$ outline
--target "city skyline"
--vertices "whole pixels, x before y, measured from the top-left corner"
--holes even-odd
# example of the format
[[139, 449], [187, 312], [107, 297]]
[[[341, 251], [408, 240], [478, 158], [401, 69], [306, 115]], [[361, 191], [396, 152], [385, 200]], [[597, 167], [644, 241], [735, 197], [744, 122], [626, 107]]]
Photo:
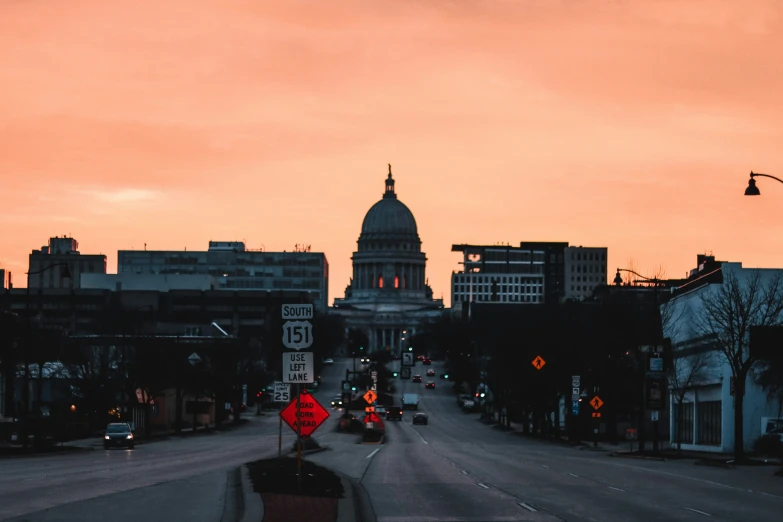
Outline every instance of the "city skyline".
[[783, 188], [771, 180], [760, 179], [761, 198], [743, 198], [749, 170], [783, 175], [780, 156], [783, 73], [773, 67], [783, 46], [780, 10], [775, 3], [689, 2], [622, 5], [612, 1], [595, 4], [428, 2], [330, 2], [329, 7], [294, 1], [282, 5], [158, 3], [143, 1], [127, 6], [77, 0], [64, 5], [28, 2], [0, 5], [0, 114], [0, 168], [4, 183], [0, 266], [13, 273], [15, 286], [23, 286], [28, 254], [57, 234], [78, 238], [84, 253], [107, 253], [110, 273], [115, 271], [119, 249], [204, 249], [209, 240], [245, 240], [250, 248], [291, 251], [298, 242], [326, 254], [330, 264], [330, 296], [340, 296], [348, 283], [362, 217], [382, 195], [386, 163], [392, 164], [400, 198], [416, 216], [435, 296], [450, 300], [449, 281], [460, 257], [450, 252], [451, 244], [565, 240], [574, 245], [609, 247], [609, 273], [634, 261], [639, 272], [652, 275], [662, 266], [668, 277], [679, 277], [692, 268], [695, 254], [708, 252], [746, 266], [779, 266], [783, 225], [776, 219]]

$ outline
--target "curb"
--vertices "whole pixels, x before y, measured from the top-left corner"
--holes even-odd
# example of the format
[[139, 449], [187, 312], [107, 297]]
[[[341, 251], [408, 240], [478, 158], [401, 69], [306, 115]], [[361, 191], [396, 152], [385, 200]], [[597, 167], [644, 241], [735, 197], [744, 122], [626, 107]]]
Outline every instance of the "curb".
[[[321, 447], [316, 449], [306, 450], [302, 452], [302, 455], [306, 455], [318, 453], [329, 450], [330, 448], [326, 446]], [[296, 450], [292, 450], [287, 453], [287, 455], [296, 455], [297, 451]]]
[[241, 522], [258, 522], [263, 520], [264, 514], [264, 507], [261, 495], [254, 491], [247, 466], [242, 465], [240, 469], [241, 477], [241, 516], [237, 518]]
[[377, 522], [377, 518], [372, 507], [369, 497], [366, 491], [359, 482], [340, 473], [334, 472], [340, 477], [344, 492], [344, 498], [338, 500], [338, 506], [336, 522]]
[[631, 455], [619, 453], [615, 452], [608, 455], [610, 457], [629, 458], [633, 459], [646, 460], [661, 461], [666, 462], [668, 459], [664, 457], [659, 457], [639, 455]]

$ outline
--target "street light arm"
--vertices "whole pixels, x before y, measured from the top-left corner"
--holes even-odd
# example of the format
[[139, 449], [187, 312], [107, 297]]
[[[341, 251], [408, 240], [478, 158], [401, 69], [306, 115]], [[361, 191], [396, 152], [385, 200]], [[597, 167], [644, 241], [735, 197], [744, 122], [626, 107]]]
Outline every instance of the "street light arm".
[[781, 183], [783, 183], [783, 179], [781, 179], [772, 175], [765, 174], [761, 173], [757, 173], [751, 172], [750, 175], [751, 178], [758, 177], [764, 177], [773, 179]]
[[38, 271], [26, 272], [25, 275], [36, 275], [41, 274], [53, 268], [59, 267], [63, 267], [63, 277], [70, 278], [71, 276], [69, 265], [69, 263], [65, 262], [60, 262], [58, 263], [54, 263], [47, 266]]
[[650, 282], [658, 284], [664, 283], [664, 280], [659, 279], [655, 278], [649, 278], [640, 274], [634, 270], [621, 268], [617, 268], [617, 273], [614, 282], [619, 285], [622, 281], [622, 277], [620, 276], [620, 272], [627, 272], [639, 277], [642, 282]]

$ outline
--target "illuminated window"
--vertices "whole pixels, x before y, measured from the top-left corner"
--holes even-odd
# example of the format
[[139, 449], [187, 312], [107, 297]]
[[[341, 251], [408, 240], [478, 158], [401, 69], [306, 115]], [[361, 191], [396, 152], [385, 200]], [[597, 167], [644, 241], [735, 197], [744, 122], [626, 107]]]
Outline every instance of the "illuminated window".
[[383, 277], [381, 274], [378, 279], [378, 288], [383, 288]]
[[399, 276], [395, 276], [394, 281], [394, 288], [397, 289], [400, 287], [400, 283]]

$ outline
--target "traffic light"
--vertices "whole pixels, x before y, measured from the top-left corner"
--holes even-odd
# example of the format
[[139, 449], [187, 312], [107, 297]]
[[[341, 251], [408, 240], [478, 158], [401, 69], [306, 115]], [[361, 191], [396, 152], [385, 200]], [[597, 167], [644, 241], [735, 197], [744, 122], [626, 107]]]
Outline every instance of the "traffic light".
[[359, 347], [360, 351], [364, 351], [364, 347], [362, 346]]
[[409, 352], [412, 352], [413, 351], [413, 347], [411, 346], [409, 346], [408, 349]]
[[398, 372], [393, 372], [393, 376], [394, 378], [398, 377]]
[[354, 386], [352, 386], [351, 389], [351, 391], [356, 391], [356, 387]]
[[444, 379], [448, 380], [449, 379], [449, 375], [447, 374], [445, 374], [444, 377]]

